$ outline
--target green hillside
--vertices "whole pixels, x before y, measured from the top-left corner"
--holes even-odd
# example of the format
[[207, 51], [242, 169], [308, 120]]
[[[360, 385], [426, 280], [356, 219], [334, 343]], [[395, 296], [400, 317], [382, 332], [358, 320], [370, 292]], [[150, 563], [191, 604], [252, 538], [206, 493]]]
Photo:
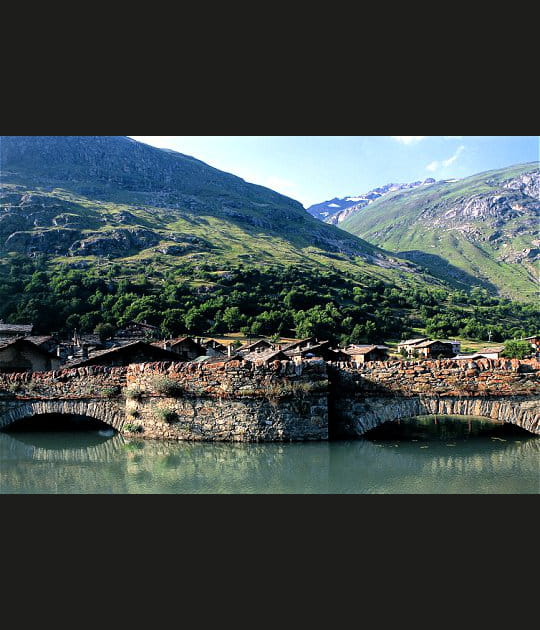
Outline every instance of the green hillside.
[[163, 335], [219, 335], [238, 331], [243, 335], [317, 336], [340, 343], [368, 343], [407, 337], [422, 329], [441, 336], [460, 334], [469, 338], [501, 340], [509, 336], [527, 336], [538, 330], [538, 310], [529, 304], [517, 304], [490, 297], [485, 290], [450, 292], [445, 280], [354, 235], [311, 217], [297, 201], [213, 168], [189, 156], [144, 145], [125, 137], [73, 136], [1, 136], [0, 141], [0, 319], [13, 323], [35, 323], [39, 332], [93, 332], [107, 334], [130, 321], [145, 321], [158, 327]]
[[105, 267], [120, 262], [125, 276], [143, 271], [150, 278], [158, 279], [166, 273], [203, 264], [217, 272], [246, 265], [264, 269], [274, 265], [329, 269], [408, 284], [440, 284], [436, 279], [421, 273], [410, 262], [398, 260], [365, 241], [312, 218], [299, 203], [264, 187], [251, 184], [182, 154], [154, 148], [124, 137], [39, 136], [35, 137], [2, 136], [0, 140], [1, 177], [0, 206], [0, 261], [8, 262], [15, 254], [45, 258], [49, 267], [82, 268], [99, 264]]
[[484, 287], [492, 293], [525, 301], [535, 299], [538, 289], [538, 260], [540, 252], [540, 237], [538, 230], [540, 215], [540, 174], [536, 162], [483, 173], [457, 181], [441, 182], [409, 191], [390, 193], [342, 223], [340, 227], [367, 240], [371, 243], [424, 267], [435, 276], [460, 289], [467, 289], [473, 286]]

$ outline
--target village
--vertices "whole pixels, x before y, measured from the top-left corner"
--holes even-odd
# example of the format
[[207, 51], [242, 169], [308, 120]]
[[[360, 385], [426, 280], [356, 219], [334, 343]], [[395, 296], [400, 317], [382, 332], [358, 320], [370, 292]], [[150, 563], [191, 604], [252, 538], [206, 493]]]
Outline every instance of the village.
[[[161, 362], [188, 362], [207, 363], [239, 360], [262, 364], [267, 364], [274, 361], [298, 361], [321, 360], [333, 363], [348, 363], [356, 365], [374, 361], [451, 359], [467, 361], [481, 358], [498, 359], [504, 351], [504, 346], [493, 346], [479, 349], [472, 353], [461, 353], [461, 341], [432, 339], [426, 337], [404, 340], [394, 345], [352, 344], [345, 347], [336, 347], [329, 341], [313, 337], [302, 339], [274, 341], [264, 338], [240, 341], [187, 336], [175, 339], [160, 340], [159, 329], [145, 322], [130, 322], [108, 338], [95, 334], [79, 335], [76, 330], [70, 339], [62, 339], [57, 335], [36, 335], [34, 325], [11, 324], [0, 322], [0, 373], [11, 373], [38, 372], [92, 366], [124, 366], [136, 363]], [[530, 343], [531, 356], [540, 356], [540, 334], [521, 340]]]

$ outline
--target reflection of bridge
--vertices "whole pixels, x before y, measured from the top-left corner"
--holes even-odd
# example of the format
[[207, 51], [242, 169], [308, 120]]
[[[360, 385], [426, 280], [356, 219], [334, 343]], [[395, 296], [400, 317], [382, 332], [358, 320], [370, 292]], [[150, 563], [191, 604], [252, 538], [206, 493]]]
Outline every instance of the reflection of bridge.
[[116, 435], [111, 438], [104, 438], [96, 444], [78, 445], [74, 444], [72, 448], [69, 444], [62, 448], [50, 448], [46, 443], [35, 440], [35, 444], [19, 438], [23, 436], [15, 437], [0, 433], [0, 453], [2, 460], [7, 461], [12, 459], [16, 461], [23, 459], [38, 461], [72, 463], [103, 463], [117, 461], [119, 453], [127, 445], [122, 435]]
[[93, 367], [34, 374], [0, 375], [0, 430], [22, 419], [60, 414], [94, 418], [121, 432], [131, 431], [136, 427], [144, 437], [185, 440], [255, 441], [324, 440], [331, 436], [358, 436], [381, 424], [421, 415], [448, 415], [484, 417], [502, 423], [511, 423], [540, 435], [540, 362], [482, 359], [467, 363], [450, 360], [415, 362], [376, 362], [353, 367], [349, 364], [326, 364], [318, 360], [298, 364], [277, 361], [267, 365], [236, 361], [206, 365], [183, 363], [137, 364], [121, 368]]

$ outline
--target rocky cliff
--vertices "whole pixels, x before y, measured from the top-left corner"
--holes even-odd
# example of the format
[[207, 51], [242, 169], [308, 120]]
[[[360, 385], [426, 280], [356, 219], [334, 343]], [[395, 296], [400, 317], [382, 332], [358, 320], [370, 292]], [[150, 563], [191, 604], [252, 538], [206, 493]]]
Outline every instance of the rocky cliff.
[[532, 299], [538, 290], [538, 266], [540, 250], [540, 235], [538, 229], [540, 218], [540, 171], [536, 162], [488, 172], [453, 182], [439, 182], [427, 188], [392, 193], [376, 201], [362, 212], [344, 220], [341, 227], [401, 256], [422, 265], [435, 275], [465, 286], [478, 284], [504, 295], [520, 299]]

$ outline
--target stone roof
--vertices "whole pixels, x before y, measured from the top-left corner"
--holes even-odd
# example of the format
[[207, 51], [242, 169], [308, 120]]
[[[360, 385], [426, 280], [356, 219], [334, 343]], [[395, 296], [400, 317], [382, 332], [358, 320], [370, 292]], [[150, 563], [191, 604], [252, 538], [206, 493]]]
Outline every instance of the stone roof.
[[488, 353], [499, 353], [504, 351], [505, 347], [506, 346], [496, 346], [498, 347], [485, 348], [477, 350], [477, 354]]
[[[139, 349], [144, 350], [149, 350], [159, 356], [161, 360], [177, 362], [179, 358], [177, 354], [171, 351], [163, 349], [139, 340], [114, 348], [96, 351], [92, 353], [86, 358], [78, 358], [65, 364], [64, 367], [81, 367], [89, 363], [94, 363], [95, 359], [99, 359], [122, 354], [127, 351]], [[156, 360], [154, 357], [150, 360]]]
[[41, 345], [52, 341], [55, 342], [55, 338], [54, 337], [50, 335], [36, 336], [33, 335], [31, 336], [24, 337], [25, 340], [39, 346]]
[[269, 348], [273, 346], [272, 342], [266, 339], [260, 339], [258, 340], [242, 346], [237, 350], [240, 352], [244, 352], [248, 351], [252, 348], [257, 346], [257, 345], [262, 343], [266, 344]]
[[389, 350], [388, 346], [380, 345], [354, 345], [342, 350], [342, 351], [349, 355], [362, 355], [367, 354], [375, 350]]
[[422, 342], [429, 340], [427, 337], [425, 337], [421, 338], [411, 339], [399, 342], [398, 346], [409, 345], [416, 345], [421, 343]]
[[30, 349], [51, 358], [56, 358], [56, 356], [44, 348], [23, 338], [18, 338], [13, 340], [6, 340], [0, 341], [0, 351], [1, 351], [13, 346], [25, 346]]
[[451, 345], [451, 342], [446, 342], [438, 340], [428, 340], [421, 343], [415, 344], [413, 345], [418, 348], [423, 348], [428, 347], [436, 343], [441, 343], [445, 345]]
[[242, 360], [254, 362], [259, 361], [267, 362], [277, 360], [289, 360], [289, 358], [283, 351], [279, 350], [270, 350], [266, 352], [253, 352], [243, 355]]
[[34, 328], [34, 324], [26, 325], [20, 325], [12, 324], [0, 323], [0, 336], [3, 334], [19, 334], [27, 336], [31, 334]]

